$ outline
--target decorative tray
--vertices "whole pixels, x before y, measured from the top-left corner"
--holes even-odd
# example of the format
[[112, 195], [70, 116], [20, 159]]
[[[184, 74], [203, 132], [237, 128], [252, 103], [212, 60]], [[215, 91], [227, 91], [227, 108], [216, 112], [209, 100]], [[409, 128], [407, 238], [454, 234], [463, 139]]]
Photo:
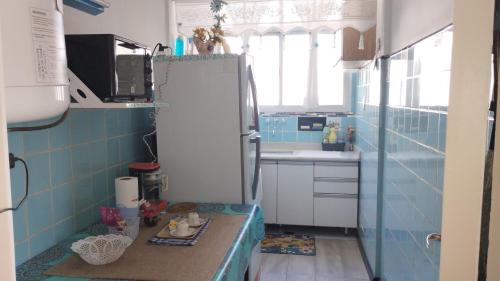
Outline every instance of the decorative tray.
[[[194, 238], [203, 228], [207, 224], [209, 220], [208, 218], [200, 218], [200, 225], [194, 226], [190, 226], [186, 235], [176, 235], [176, 229], [175, 224], [183, 221], [187, 221], [186, 217], [180, 216], [171, 219], [170, 223], [164, 226], [156, 235], [157, 238], [168, 239], [181, 239], [190, 240]], [[172, 221], [175, 221], [174, 225], [173, 225]]]

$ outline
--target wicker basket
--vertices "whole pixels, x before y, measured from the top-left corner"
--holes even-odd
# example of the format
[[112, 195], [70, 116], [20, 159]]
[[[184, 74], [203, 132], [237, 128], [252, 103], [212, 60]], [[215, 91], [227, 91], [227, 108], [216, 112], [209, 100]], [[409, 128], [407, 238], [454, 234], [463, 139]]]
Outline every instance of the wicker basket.
[[71, 247], [71, 250], [80, 255], [83, 260], [92, 265], [103, 265], [111, 263], [119, 259], [125, 251], [127, 247], [131, 245], [133, 241], [130, 237], [118, 235], [111, 234], [107, 235], [91, 236], [84, 239], [74, 242]]

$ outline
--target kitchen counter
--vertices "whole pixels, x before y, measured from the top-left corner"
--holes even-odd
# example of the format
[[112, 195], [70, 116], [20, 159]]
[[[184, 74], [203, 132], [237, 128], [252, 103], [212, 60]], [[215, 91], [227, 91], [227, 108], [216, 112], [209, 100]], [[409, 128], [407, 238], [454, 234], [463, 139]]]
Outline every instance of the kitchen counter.
[[[257, 243], [264, 238], [264, 229], [262, 213], [259, 207], [251, 205], [225, 204], [199, 204], [197, 211], [201, 214], [244, 215], [245, 217], [238, 233], [235, 237], [224, 258], [212, 277], [212, 281], [227, 280], [243, 280], [244, 275], [251, 256], [252, 250]], [[63, 263], [74, 255], [70, 248], [73, 242], [91, 235], [101, 235], [107, 233], [107, 228], [101, 224], [96, 224], [72, 236], [23, 264], [17, 267], [17, 281], [32, 280], [80, 280], [90, 280], [83, 278], [74, 278], [55, 276], [49, 276], [43, 275], [45, 271], [54, 266]], [[197, 247], [195, 246], [153, 246], [156, 247], [181, 247]], [[170, 273], [165, 275], [175, 279], [175, 273]]]
[[344, 152], [336, 151], [306, 150], [284, 150], [274, 149], [272, 150], [263, 150], [261, 154], [261, 159], [264, 160], [292, 161], [324, 161], [347, 162], [358, 162], [360, 159], [360, 155], [359, 151], [348, 151]]

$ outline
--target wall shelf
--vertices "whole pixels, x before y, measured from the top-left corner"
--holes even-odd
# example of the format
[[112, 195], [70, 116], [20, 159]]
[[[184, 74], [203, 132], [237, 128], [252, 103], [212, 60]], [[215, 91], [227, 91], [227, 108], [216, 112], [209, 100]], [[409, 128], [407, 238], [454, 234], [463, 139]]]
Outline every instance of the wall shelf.
[[91, 109], [89, 108], [98, 109], [115, 109], [136, 108], [155, 108], [168, 107], [168, 103], [155, 103], [157, 102], [149, 103], [138, 103], [130, 102], [128, 103], [109, 103], [95, 104], [91, 106], [87, 105], [83, 105], [79, 103], [72, 103], [70, 104], [70, 108], [86, 108]]
[[64, 5], [66, 5], [72, 7], [81, 11], [95, 16], [100, 14], [103, 13], [105, 8], [109, 8], [110, 6], [111, 5], [107, 2], [102, 0], [63, 0]]
[[164, 102], [104, 102], [93, 93], [70, 69], [67, 69], [70, 83], [69, 87], [71, 97], [77, 102], [72, 102], [70, 105], [71, 108], [87, 108], [102, 109], [139, 108], [155, 108], [168, 107], [168, 103]]

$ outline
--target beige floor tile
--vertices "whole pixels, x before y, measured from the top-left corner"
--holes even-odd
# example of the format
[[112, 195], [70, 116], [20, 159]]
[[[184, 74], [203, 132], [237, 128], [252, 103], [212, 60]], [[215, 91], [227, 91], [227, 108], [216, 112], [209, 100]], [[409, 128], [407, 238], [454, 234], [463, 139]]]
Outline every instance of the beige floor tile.
[[288, 272], [286, 281], [315, 281], [315, 275], [313, 274], [297, 274], [289, 273]]
[[262, 273], [265, 274], [269, 273], [275, 275], [286, 275], [289, 259], [290, 255], [276, 254], [262, 254], [262, 258], [261, 262], [262, 266]]
[[261, 281], [286, 281], [286, 272], [282, 274], [270, 273], [262, 273], [261, 277]]
[[342, 258], [338, 240], [327, 239], [317, 239], [316, 242], [317, 249], [316, 252], [316, 261], [315, 268], [316, 272], [320, 275], [324, 275], [333, 276], [340, 278], [345, 276], [344, 271], [342, 264]]
[[369, 277], [366, 270], [359, 248], [357, 241], [342, 240], [340, 244], [342, 260], [342, 265], [344, 269], [345, 276], [343, 276], [347, 278], [362, 279], [368, 279]]
[[351, 279], [339, 278], [341, 279], [332, 276], [326, 275], [317, 275], [315, 281], [371, 281], [368, 279]]
[[314, 279], [315, 269], [315, 258], [316, 257], [312, 256], [290, 255], [289, 258], [287, 272], [287, 279], [288, 281], [288, 276], [293, 275], [301, 275], [312, 276]]
[[326, 234], [320, 237], [316, 236], [316, 256], [285, 255], [277, 254], [262, 254], [262, 281], [370, 281], [366, 271], [356, 239], [349, 236], [333, 236], [329, 237]]
[[330, 278], [352, 278], [367, 279], [368, 277], [356, 240], [338, 239], [316, 239], [317, 247], [316, 265], [315, 269], [318, 275], [328, 276]]

